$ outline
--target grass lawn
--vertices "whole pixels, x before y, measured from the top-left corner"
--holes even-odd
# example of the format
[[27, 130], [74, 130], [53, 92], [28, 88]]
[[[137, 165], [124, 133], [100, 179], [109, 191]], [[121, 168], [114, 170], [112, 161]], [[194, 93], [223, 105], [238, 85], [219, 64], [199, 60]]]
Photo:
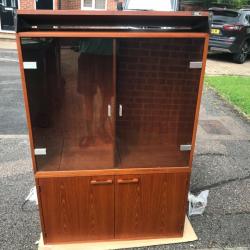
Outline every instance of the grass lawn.
[[232, 104], [237, 107], [240, 111], [244, 113], [249, 117], [250, 117], [250, 77], [236, 76], [206, 76], [205, 79], [205, 84], [206, 84], [216, 90], [219, 95], [220, 95], [227, 100]]

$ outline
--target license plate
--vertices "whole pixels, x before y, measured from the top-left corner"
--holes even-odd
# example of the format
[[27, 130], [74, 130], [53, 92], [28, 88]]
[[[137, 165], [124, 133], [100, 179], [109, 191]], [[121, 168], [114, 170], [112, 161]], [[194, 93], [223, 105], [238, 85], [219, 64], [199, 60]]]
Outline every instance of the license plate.
[[218, 29], [211, 29], [211, 34], [218, 35], [220, 35], [220, 30]]

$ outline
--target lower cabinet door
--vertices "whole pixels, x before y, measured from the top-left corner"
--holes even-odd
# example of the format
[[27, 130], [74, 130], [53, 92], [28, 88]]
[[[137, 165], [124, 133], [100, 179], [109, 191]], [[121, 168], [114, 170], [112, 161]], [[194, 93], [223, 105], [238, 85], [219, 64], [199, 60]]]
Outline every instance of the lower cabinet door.
[[178, 173], [174, 174], [156, 174], [126, 175], [115, 177], [115, 237], [118, 239], [140, 238], [147, 237], [182, 236], [183, 232], [185, 217], [187, 195], [189, 175], [188, 173]]
[[40, 199], [42, 211], [42, 220], [44, 228], [45, 243], [51, 243], [68, 242], [94, 240], [99, 240], [114, 239], [114, 176], [103, 176], [101, 177], [71, 177], [43, 178], [39, 179], [38, 183], [40, 187]]

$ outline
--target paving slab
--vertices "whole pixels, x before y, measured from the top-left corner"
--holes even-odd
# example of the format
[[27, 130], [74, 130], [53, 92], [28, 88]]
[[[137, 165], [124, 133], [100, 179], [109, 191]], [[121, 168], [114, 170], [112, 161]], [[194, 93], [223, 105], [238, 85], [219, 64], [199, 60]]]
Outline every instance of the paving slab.
[[16, 49], [16, 40], [15, 42], [16, 36], [14, 32], [12, 34], [12, 32], [10, 33], [0, 32], [0, 49]]

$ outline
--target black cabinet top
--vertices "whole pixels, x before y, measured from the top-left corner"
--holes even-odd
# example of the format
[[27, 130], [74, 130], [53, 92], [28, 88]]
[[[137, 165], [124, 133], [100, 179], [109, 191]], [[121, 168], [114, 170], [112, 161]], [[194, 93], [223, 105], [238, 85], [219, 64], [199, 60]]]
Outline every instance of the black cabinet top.
[[69, 10], [18, 10], [16, 17], [16, 32], [29, 31], [125, 31], [134, 32], [132, 31], [141, 32], [153, 31], [160, 32], [196, 32], [209, 33], [209, 16], [207, 12], [196, 12], [184, 11], [172, 12], [150, 11], [91, 11]]

